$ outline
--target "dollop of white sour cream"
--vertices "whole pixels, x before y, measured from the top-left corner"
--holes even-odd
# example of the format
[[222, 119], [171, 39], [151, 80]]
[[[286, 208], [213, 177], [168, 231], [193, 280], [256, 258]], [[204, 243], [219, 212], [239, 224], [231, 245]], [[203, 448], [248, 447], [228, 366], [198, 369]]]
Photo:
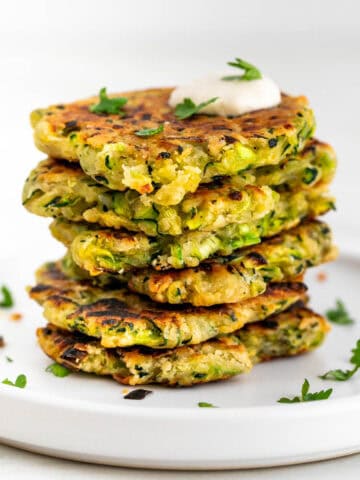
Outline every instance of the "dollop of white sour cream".
[[260, 109], [273, 107], [277, 105], [281, 102], [281, 93], [279, 88], [273, 80], [267, 77], [253, 80], [222, 80], [223, 75], [215, 75], [196, 80], [187, 85], [177, 87], [171, 94], [169, 100], [169, 105], [174, 108], [186, 98], [190, 98], [196, 105], [207, 101], [214, 97], [219, 97], [216, 101], [201, 109], [199, 113], [224, 116], [235, 116]]

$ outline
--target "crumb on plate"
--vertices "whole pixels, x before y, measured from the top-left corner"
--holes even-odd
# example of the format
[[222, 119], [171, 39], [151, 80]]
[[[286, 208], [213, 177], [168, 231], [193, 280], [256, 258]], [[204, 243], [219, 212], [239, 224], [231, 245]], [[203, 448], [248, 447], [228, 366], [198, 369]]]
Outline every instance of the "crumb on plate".
[[326, 273], [323, 271], [319, 271], [321, 272], [318, 272], [316, 277], [319, 282], [324, 282], [326, 281], [328, 277]]

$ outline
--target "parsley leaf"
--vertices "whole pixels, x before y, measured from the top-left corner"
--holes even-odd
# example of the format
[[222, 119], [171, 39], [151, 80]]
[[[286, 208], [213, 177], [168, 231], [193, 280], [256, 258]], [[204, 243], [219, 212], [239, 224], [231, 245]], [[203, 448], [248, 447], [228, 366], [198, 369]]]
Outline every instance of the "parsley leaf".
[[333, 309], [329, 309], [326, 313], [327, 319], [333, 323], [341, 325], [349, 325], [354, 323], [354, 320], [350, 317], [348, 312], [344, 304], [339, 298], [336, 302], [336, 307]]
[[355, 347], [352, 351], [352, 357], [350, 358], [350, 362], [355, 365], [353, 369], [349, 370], [343, 370], [339, 369], [331, 370], [320, 376], [321, 379], [325, 380], [342, 381], [346, 381], [352, 377], [360, 368], [360, 339], [358, 339]]
[[182, 103], [177, 104], [175, 108], [175, 116], [182, 120], [190, 117], [197, 113], [204, 108], [210, 104], [215, 102], [219, 97], [214, 97], [209, 100], [201, 103], [197, 105], [189, 98], [184, 98]]
[[59, 377], [65, 377], [69, 375], [71, 373], [69, 369], [55, 362], [56, 363], [54, 363], [50, 365], [46, 368], [46, 372], [52, 373], [54, 376]]
[[350, 370], [343, 370], [339, 369], [331, 370], [320, 376], [318, 377], [324, 380], [345, 381], [349, 379], [355, 374], [359, 367], [355, 367], [354, 369]]
[[19, 388], [25, 388], [25, 387], [27, 383], [27, 379], [25, 375], [23, 374], [21, 374], [16, 378], [15, 383], [10, 380], [7, 378], [2, 381], [3, 384], [8, 385]]
[[158, 126], [160, 127], [154, 128], [143, 129], [133, 132], [138, 136], [143, 137], [147, 137], [152, 136], [159, 133], [163, 132], [164, 128], [164, 125], [162, 124]]
[[7, 287], [3, 285], [0, 290], [1, 290], [2, 295], [3, 299], [0, 303], [0, 307], [5, 308], [10, 308], [14, 305], [14, 301], [12, 295], [10, 291]]
[[99, 95], [100, 100], [99, 103], [95, 104], [89, 106], [89, 110], [93, 113], [97, 113], [114, 114], [124, 115], [122, 108], [128, 101], [126, 97], [109, 98], [107, 95], [105, 86], [100, 90]]
[[203, 408], [219, 408], [214, 405], [210, 403], [204, 402], [199, 402], [198, 405], [198, 407]]
[[13, 359], [11, 357], [7, 356], [5, 357], [7, 362], [10, 363], [14, 362], [13, 361]]
[[352, 349], [352, 356], [349, 361], [359, 367], [360, 365], [360, 339], [358, 339], [356, 345], [354, 349]]
[[301, 396], [297, 396], [292, 398], [283, 397], [278, 400], [278, 403], [295, 403], [312, 401], [323, 400], [328, 399], [334, 390], [331, 388], [327, 390], [322, 390], [318, 392], [311, 393], [309, 392], [310, 386], [309, 381], [305, 378], [301, 391]]
[[222, 80], [229, 81], [234, 81], [243, 80], [248, 81], [252, 80], [261, 79], [262, 75], [258, 68], [251, 64], [239, 58], [235, 58], [235, 62], [228, 62], [228, 65], [244, 70], [244, 73], [242, 75], [238, 75], [226, 76], [222, 78]]

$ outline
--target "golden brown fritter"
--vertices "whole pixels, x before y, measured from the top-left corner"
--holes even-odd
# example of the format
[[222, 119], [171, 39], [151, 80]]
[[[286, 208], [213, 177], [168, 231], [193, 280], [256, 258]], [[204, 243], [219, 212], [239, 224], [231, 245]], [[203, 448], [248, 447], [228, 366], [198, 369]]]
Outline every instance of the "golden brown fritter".
[[78, 331], [90, 336], [99, 338], [102, 346], [109, 348], [139, 345], [156, 348], [173, 348], [178, 346], [201, 343], [220, 334], [229, 333], [240, 328], [247, 323], [264, 319], [271, 315], [282, 311], [297, 302], [306, 300], [306, 287], [301, 283], [271, 283], [262, 295], [236, 304], [225, 304], [210, 308], [196, 308], [189, 306], [181, 306], [161, 305], [131, 292], [124, 287], [99, 287], [94, 285], [91, 280], [78, 280], [69, 278], [62, 271], [61, 262], [43, 265], [37, 273], [37, 285], [30, 290], [30, 296], [43, 306], [45, 318], [51, 323], [63, 329]]
[[225, 257], [217, 257], [201, 263], [198, 267], [162, 272], [156, 272], [152, 269], [139, 270], [132, 273], [128, 284], [132, 290], [148, 296], [158, 302], [168, 302], [174, 304], [190, 303], [196, 306], [209, 306], [225, 302], [230, 303], [253, 297], [265, 291], [268, 282], [288, 280], [304, 272], [306, 268], [332, 260], [336, 255], [336, 250], [332, 243], [332, 236], [329, 227], [324, 223], [316, 221], [308, 221], [299, 226], [254, 246], [239, 250], [232, 255]]
[[[252, 112], [232, 118], [199, 114], [185, 120], [178, 120], [167, 102], [172, 89], [160, 88], [139, 91], [127, 92], [118, 95], [128, 98], [124, 116], [92, 113], [88, 108], [99, 101], [96, 97], [67, 104], [56, 105], [34, 111], [31, 116], [35, 142], [40, 150], [55, 158], [61, 158], [80, 163], [84, 171], [98, 182], [112, 189], [122, 191], [129, 188], [145, 195], [151, 195], [155, 202], [161, 205], [177, 205], [187, 192], [194, 192], [200, 183], [207, 182], [218, 175], [235, 175], [246, 169], [261, 166], [278, 164], [287, 156], [301, 150], [312, 135], [315, 127], [314, 117], [306, 98], [283, 95], [279, 106]], [[136, 135], [137, 130], [165, 126], [162, 132], [147, 138]]]
[[187, 194], [179, 204], [174, 206], [162, 206], [132, 190], [116, 192], [97, 183], [76, 164], [49, 158], [39, 163], [29, 176], [23, 189], [23, 204], [30, 212], [47, 217], [62, 217], [75, 222], [85, 221], [117, 229], [125, 228], [132, 231], [141, 231], [150, 236], [166, 235], [179, 235], [188, 231], [213, 231], [233, 223], [243, 223], [262, 218], [273, 209], [278, 198], [276, 191], [294, 191], [312, 189], [328, 185], [335, 172], [336, 160], [334, 152], [330, 146], [316, 140], [308, 142], [303, 151], [289, 158], [281, 164], [249, 170], [232, 177], [219, 177], [211, 183], [200, 185], [196, 192]]
[[155, 383], [182, 386], [189, 386], [224, 379], [249, 371], [254, 363], [280, 357], [297, 355], [312, 350], [321, 344], [329, 328], [325, 319], [306, 308], [298, 307], [272, 317], [269, 320], [250, 325], [232, 334], [196, 345], [178, 347], [174, 349], [160, 350], [133, 347], [129, 348], [106, 349], [95, 339], [73, 332], [64, 331], [52, 325], [37, 330], [38, 339], [41, 347], [45, 353], [58, 363], [76, 371], [82, 371], [99, 375], [111, 375], [120, 383], [134, 385]]
[[282, 192], [272, 210], [261, 218], [242, 223], [232, 223], [224, 227], [211, 232], [201, 231], [187, 232], [178, 236], [164, 236], [150, 237], [141, 232], [133, 233], [123, 230], [104, 229], [92, 224], [70, 222], [58, 217], [50, 226], [53, 236], [69, 248], [74, 259], [78, 266], [95, 276], [106, 272], [114, 274], [128, 272], [141, 268], [151, 266], [157, 270], [180, 269], [186, 267], [196, 267], [204, 260], [219, 255], [229, 255], [238, 249], [259, 243], [266, 238], [272, 236], [296, 226], [305, 218], [313, 218], [330, 210], [334, 205], [333, 198], [315, 191]]

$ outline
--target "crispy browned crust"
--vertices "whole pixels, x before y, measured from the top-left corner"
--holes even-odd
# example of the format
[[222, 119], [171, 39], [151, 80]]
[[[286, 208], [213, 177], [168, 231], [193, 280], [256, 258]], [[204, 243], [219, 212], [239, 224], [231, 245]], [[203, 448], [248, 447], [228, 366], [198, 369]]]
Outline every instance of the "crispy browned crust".
[[46, 320], [64, 329], [77, 330], [94, 337], [100, 338], [103, 346], [108, 347], [143, 345], [159, 348], [172, 348], [180, 345], [197, 344], [222, 333], [229, 333], [242, 327], [245, 323], [257, 321], [284, 310], [297, 302], [306, 301], [306, 287], [303, 283], [290, 282], [269, 284], [267, 289], [262, 295], [234, 304], [224, 304], [208, 308], [203, 307], [195, 308], [190, 305], [180, 306], [162, 305], [130, 292], [124, 288], [98, 288], [89, 281], [72, 280], [63, 275], [58, 264], [51, 264], [40, 269], [37, 277], [39, 283], [29, 291], [30, 296], [44, 307]]
[[[38, 328], [36, 332], [40, 344], [49, 357], [54, 359], [59, 363], [74, 371], [79, 370], [80, 363], [89, 356], [90, 352], [95, 353], [101, 353], [102, 350], [97, 339], [86, 336], [78, 332], [68, 332], [60, 329], [53, 325], [49, 324], [44, 328]], [[117, 356], [116, 349], [107, 349], [107, 355], [108, 361], [104, 364], [103, 368], [111, 368], [111, 361], [117, 361]]]
[[75, 371], [81, 371], [103, 375], [111, 375], [121, 383], [130, 385], [156, 383], [171, 385], [188, 386], [224, 379], [250, 370], [253, 364], [275, 358], [298, 355], [312, 350], [321, 345], [329, 329], [327, 322], [323, 317], [302, 306], [295, 306], [264, 321], [244, 327], [230, 335], [223, 335], [215, 339], [197, 345], [183, 346], [174, 349], [158, 350], [137, 347], [127, 348], [107, 349], [94, 339], [77, 333], [64, 331], [51, 324], [36, 331], [40, 345], [44, 352], [57, 362]]
[[38, 341], [44, 352], [58, 363], [74, 371], [82, 371], [99, 375], [113, 375], [114, 379], [123, 384], [131, 385], [155, 383], [165, 384], [171, 386], [187, 386], [225, 379], [238, 374], [248, 372], [252, 366], [247, 350], [240, 342], [209, 341], [198, 345], [179, 347], [173, 350], [154, 350], [143, 348], [117, 349], [104, 349], [97, 341], [85, 336], [61, 330], [50, 324], [45, 328], [38, 328], [37, 333]]
[[[314, 116], [305, 97], [291, 97], [283, 94], [281, 102], [277, 107], [260, 110], [232, 118], [199, 114], [184, 120], [177, 119], [168, 103], [171, 88], [162, 88], [116, 94], [127, 97], [128, 102], [124, 109], [124, 115], [95, 114], [89, 111], [89, 107], [100, 100], [96, 97], [64, 105], [57, 105], [32, 112], [31, 118], [36, 146], [50, 156], [80, 162], [82, 169], [96, 181], [114, 190], [135, 190], [163, 206], [176, 205], [181, 202], [186, 192], [194, 192], [200, 183], [205, 183], [220, 175], [235, 175], [247, 169], [267, 165], [276, 165], [288, 156], [301, 150], [313, 135], [315, 125]], [[157, 127], [163, 125], [163, 132], [144, 138], [136, 134], [140, 129]]]
[[153, 269], [140, 270], [133, 273], [130, 278], [128, 284], [131, 290], [147, 295], [155, 301], [181, 304], [189, 302], [197, 306], [208, 306], [224, 302], [235, 302], [255, 294], [249, 287], [255, 286], [258, 294], [262, 292], [266, 283], [264, 279], [269, 278], [273, 281], [283, 281], [292, 280], [294, 276], [304, 273], [306, 268], [330, 261], [336, 258], [337, 250], [332, 243], [331, 229], [325, 223], [314, 220], [305, 222], [294, 228], [253, 246], [238, 250], [232, 255], [224, 257], [215, 257], [201, 263], [198, 267], [158, 272]]
[[[156, 144], [159, 152], [172, 150], [184, 143], [207, 144], [210, 149], [215, 144], [217, 150], [227, 144], [239, 140], [254, 138], [272, 138], [268, 131], [270, 127], [275, 130], [277, 136], [287, 135], [294, 129], [294, 118], [309, 104], [305, 96], [293, 97], [283, 94], [281, 104], [273, 108], [258, 110], [233, 118], [203, 115], [197, 115], [187, 120], [178, 120], [174, 114], [174, 110], [167, 104], [172, 88], [147, 89], [110, 95], [114, 97], [124, 96], [129, 100], [124, 109], [127, 115], [120, 119], [118, 115], [101, 115], [89, 112], [89, 106], [98, 102], [98, 97], [94, 97], [67, 104], [55, 105], [47, 109], [46, 120], [51, 130], [57, 132], [64, 130], [68, 122], [76, 122], [76, 131], [81, 133], [82, 141], [91, 147], [96, 149], [106, 144], [122, 141], [135, 146], [143, 152], [145, 158], [150, 144]], [[163, 133], [145, 140], [135, 135], [135, 131], [146, 128], [152, 128], [160, 123], [165, 123], [165, 128]]]

